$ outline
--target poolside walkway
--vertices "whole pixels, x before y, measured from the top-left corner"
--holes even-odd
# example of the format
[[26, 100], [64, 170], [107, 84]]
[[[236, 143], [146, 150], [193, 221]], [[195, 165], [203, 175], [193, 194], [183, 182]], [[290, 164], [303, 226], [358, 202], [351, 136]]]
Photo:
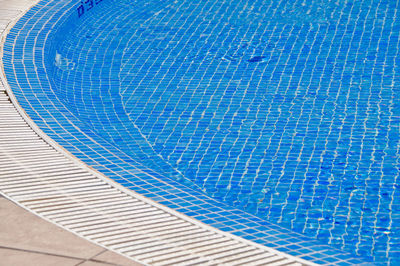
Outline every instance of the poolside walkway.
[[31, 265], [50, 266], [54, 265], [61, 266], [71, 266], [75, 265], [86, 266], [104, 266], [115, 265], [134, 266], [141, 265], [120, 255], [93, 244], [88, 241], [81, 238], [32, 214], [4, 198], [0, 196], [0, 265], [7, 265], [20, 266]]
[[[134, 266], [143, 265], [94, 244], [40, 218], [27, 211], [0, 195], [0, 265], [11, 265], [15, 266], [36, 265], [45, 266], [49, 265], [68, 266], [72, 265], [91, 266], [122, 265], [127, 266]], [[0, 34], [1, 36], [11, 21], [17, 17], [26, 9], [36, 2], [36, 0], [0, 0]], [[5, 91], [0, 80], [0, 92]], [[4, 118], [0, 114], [0, 120]]]

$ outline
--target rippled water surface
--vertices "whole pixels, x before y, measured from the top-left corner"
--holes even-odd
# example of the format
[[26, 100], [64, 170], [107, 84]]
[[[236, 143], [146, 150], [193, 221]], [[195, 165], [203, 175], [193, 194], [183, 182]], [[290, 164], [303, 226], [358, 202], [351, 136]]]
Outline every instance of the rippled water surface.
[[399, 263], [400, 247], [399, 131], [400, 119], [400, 32], [399, 1], [235, 1], [207, 0], [157, 1], [102, 0], [101, 11], [85, 12], [78, 27], [64, 31], [63, 40], [55, 49], [54, 62], [49, 63], [59, 96], [87, 125], [110, 142], [161, 174], [182, 180], [189, 180], [210, 195], [268, 220], [362, 256], [369, 257], [380, 263]]

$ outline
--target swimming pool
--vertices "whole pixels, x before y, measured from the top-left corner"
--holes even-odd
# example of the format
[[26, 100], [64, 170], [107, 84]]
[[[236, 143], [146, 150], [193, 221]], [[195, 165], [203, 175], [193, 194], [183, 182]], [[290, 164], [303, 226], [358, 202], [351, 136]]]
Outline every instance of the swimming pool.
[[[308, 236], [378, 263], [397, 264], [400, 251], [399, 171], [399, 75], [399, 23], [395, 1], [352, 2], [298, 1], [177, 1], [165, 4], [159, 1], [52, 1], [34, 8], [29, 15], [48, 20], [52, 11], [59, 12], [40, 39], [34, 26], [41, 24], [25, 16], [7, 41], [6, 49], [27, 39], [25, 43], [47, 48], [22, 55], [17, 53], [26, 46], [14, 48], [14, 58], [4, 58], [7, 77], [21, 104], [44, 131], [84, 161], [124, 184], [167, 205], [183, 210], [181, 189], [191, 188], [190, 194], [207, 195], [216, 200], [208, 206], [211, 214], [218, 203], [227, 210], [231, 206], [272, 223]], [[230, 228], [225, 220], [219, 227], [234, 231], [247, 223], [239, 222]], [[160, 179], [163, 187], [157, 192], [145, 182], [156, 184]], [[249, 226], [245, 230], [254, 230], [252, 237], [264, 230]], [[186, 211], [193, 214], [200, 208], [194, 205]], [[28, 73], [34, 67], [37, 75]]]

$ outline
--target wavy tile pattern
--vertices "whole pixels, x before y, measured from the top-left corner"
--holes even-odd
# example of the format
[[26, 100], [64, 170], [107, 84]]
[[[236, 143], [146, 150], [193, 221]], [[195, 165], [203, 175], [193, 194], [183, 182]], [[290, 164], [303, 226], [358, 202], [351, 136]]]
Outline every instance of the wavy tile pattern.
[[[158, 192], [143, 182], [155, 183], [148, 174], [185, 190], [205, 198], [212, 197], [211, 210], [221, 202], [265, 220], [298, 232], [379, 263], [397, 263], [400, 250], [400, 212], [398, 183], [399, 169], [399, 89], [399, 34], [398, 3], [394, 1], [190, 1], [177, 1], [166, 4], [156, 0], [140, 1], [123, 1], [104, 0], [72, 4], [68, 1], [46, 4], [36, 10], [39, 17], [47, 9], [75, 15], [59, 17], [58, 27], [42, 40], [47, 48], [42, 56], [44, 63], [36, 74], [48, 74], [37, 79], [44, 91], [29, 87], [35, 84], [28, 72], [26, 80], [17, 73], [15, 82], [24, 87], [20, 94], [30, 101], [24, 104], [33, 119], [51, 136], [89, 164], [128, 186], [132, 182], [137, 190], [166, 204], [194, 216], [202, 216], [204, 208], [182, 201], [180, 196], [165, 195], [167, 190]], [[227, 230], [232, 230], [261, 242], [263, 230], [244, 222], [231, 227], [232, 220], [228, 219], [218, 226]], [[34, 104], [60, 112], [60, 115], [47, 114]], [[203, 220], [218, 224], [212, 217], [212, 212]], [[24, 61], [31, 55], [25, 51]], [[37, 68], [39, 59], [32, 60]], [[176, 198], [170, 201], [161, 197]]]

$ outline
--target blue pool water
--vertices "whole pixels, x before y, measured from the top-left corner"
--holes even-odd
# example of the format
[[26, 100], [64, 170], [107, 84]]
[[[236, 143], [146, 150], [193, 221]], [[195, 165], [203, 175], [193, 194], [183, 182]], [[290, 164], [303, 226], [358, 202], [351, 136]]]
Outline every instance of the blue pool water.
[[[206, 1], [119, 0], [62, 1], [33, 11], [42, 19], [53, 9], [61, 14], [52, 25], [58, 25], [43, 39], [44, 55], [38, 49], [21, 57], [22, 61], [31, 56], [39, 78], [29, 74], [30, 62], [24, 64], [26, 75], [18, 74], [18, 60], [5, 58], [7, 78], [28, 114], [51, 136], [95, 168], [113, 176], [120, 171], [118, 161], [92, 152], [103, 147], [125, 161], [124, 167], [151, 173], [211, 197], [216, 201], [241, 210], [265, 220], [361, 257], [365, 261], [373, 260], [377, 264], [400, 264], [400, 183], [399, 179], [400, 115], [400, 25], [398, 1]], [[71, 144], [72, 135], [84, 134], [80, 144]], [[53, 117], [42, 110], [55, 107], [60, 115]], [[11, 33], [11, 41], [26, 38], [22, 33]], [[42, 45], [40, 38], [34, 45]], [[17, 66], [7, 69], [12, 62]], [[81, 144], [91, 148], [78, 148]], [[87, 144], [95, 140], [97, 145]]]

